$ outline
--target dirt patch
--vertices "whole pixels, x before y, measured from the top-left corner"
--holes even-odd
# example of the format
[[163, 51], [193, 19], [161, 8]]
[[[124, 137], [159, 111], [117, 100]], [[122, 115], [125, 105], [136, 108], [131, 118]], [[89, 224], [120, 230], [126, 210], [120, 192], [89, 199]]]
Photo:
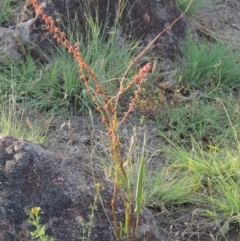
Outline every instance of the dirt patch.
[[[107, 163], [109, 166], [113, 164], [110, 154], [109, 145], [109, 141], [106, 128], [100, 121], [100, 116], [97, 112], [92, 115], [81, 115], [73, 117], [70, 120], [59, 117], [54, 120], [50, 129], [50, 137], [46, 145], [50, 150], [63, 153], [85, 162], [88, 166], [92, 166], [96, 172], [102, 174], [103, 168], [103, 163]], [[153, 154], [156, 152], [159, 141], [163, 141], [162, 138], [153, 126], [149, 125], [147, 126], [141, 125], [141, 117], [134, 113], [128, 118], [126, 123], [122, 124], [119, 128], [120, 141], [123, 155], [124, 153], [126, 160], [130, 145], [134, 145], [134, 155], [137, 156], [142, 151], [141, 147], [145, 135], [146, 137], [146, 148], [145, 150], [148, 157], [152, 156], [150, 165], [154, 165], [161, 166], [165, 164], [165, 162], [160, 152]]]
[[223, 42], [227, 42], [231, 44], [235, 49], [235, 50], [240, 49], [240, 40], [239, 42], [240, 34], [240, 2], [237, 0], [209, 0], [209, 5], [193, 18], [193, 22], [195, 26], [196, 30], [203, 34], [207, 37]]

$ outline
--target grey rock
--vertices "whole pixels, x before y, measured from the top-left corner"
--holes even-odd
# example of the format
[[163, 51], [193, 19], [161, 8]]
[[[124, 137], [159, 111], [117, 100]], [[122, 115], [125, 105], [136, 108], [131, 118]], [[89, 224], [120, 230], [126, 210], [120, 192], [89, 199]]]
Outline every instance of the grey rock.
[[[124, 39], [129, 37], [141, 39], [143, 48], [159, 33], [181, 15], [181, 12], [176, 5], [176, 0], [128, 0], [120, 19], [120, 23]], [[39, 5], [44, 9], [44, 13], [53, 18], [58, 26], [63, 30], [68, 26], [74, 32], [80, 31], [84, 36], [84, 27], [86, 21], [83, 5], [86, 3], [95, 17], [95, 10], [98, 9], [99, 22], [105, 23], [108, 15], [108, 29], [110, 30], [114, 24], [114, 20], [116, 15], [116, 10], [119, 0], [92, 0], [88, 1], [84, 0], [39, 0]], [[16, 28], [18, 37], [24, 45], [31, 46], [31, 51], [35, 54], [44, 58], [50, 57], [58, 44], [56, 42], [46, 29], [46, 24], [42, 19], [40, 14], [36, 14], [30, 3], [27, 1], [22, 14], [22, 23]], [[170, 30], [163, 34], [156, 42], [154, 46], [149, 52], [152, 56], [163, 58], [172, 59], [181, 54], [181, 50], [185, 37], [187, 29], [192, 27], [185, 15]]]
[[4, 28], [0, 27], [0, 64], [2, 65], [6, 65], [12, 60], [16, 60], [18, 61], [22, 59], [22, 55], [19, 53], [18, 48], [18, 41], [16, 37], [14, 35], [15, 32], [14, 29], [10, 28]]
[[[98, 200], [96, 204], [98, 209], [94, 212], [93, 226], [91, 232], [91, 240], [98, 241], [116, 241], [113, 229], [113, 223], [110, 205], [113, 192], [113, 184], [103, 178], [96, 178], [94, 183], [91, 170], [85, 166], [80, 162], [62, 155], [48, 151], [37, 144], [7, 136], [0, 136], [0, 218], [0, 240], [8, 241], [12, 240], [19, 241], [21, 240], [28, 241], [32, 240], [29, 234], [29, 226], [25, 209], [29, 209], [37, 206], [41, 207], [41, 223], [45, 225], [48, 234], [55, 238], [55, 241], [77, 241], [81, 235], [79, 220], [89, 221], [89, 216], [91, 212], [90, 205], [93, 204], [96, 193], [94, 186], [95, 182], [101, 183], [102, 187], [100, 191], [102, 203]], [[160, 241], [170, 240], [164, 230], [159, 227], [151, 212], [144, 207], [139, 220], [138, 236], [137, 240]], [[117, 206], [119, 220], [124, 223], [124, 207], [119, 196]]]

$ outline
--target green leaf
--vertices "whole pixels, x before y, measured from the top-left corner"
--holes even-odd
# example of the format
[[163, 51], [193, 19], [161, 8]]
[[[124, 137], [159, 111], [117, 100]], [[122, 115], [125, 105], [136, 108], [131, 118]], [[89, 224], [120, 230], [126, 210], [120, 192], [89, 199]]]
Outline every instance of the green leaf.
[[145, 165], [145, 159], [146, 158], [142, 157], [139, 171], [137, 183], [136, 200], [136, 206], [134, 211], [138, 214], [140, 214], [142, 210], [141, 207], [142, 207], [143, 197], [143, 183], [144, 179]]

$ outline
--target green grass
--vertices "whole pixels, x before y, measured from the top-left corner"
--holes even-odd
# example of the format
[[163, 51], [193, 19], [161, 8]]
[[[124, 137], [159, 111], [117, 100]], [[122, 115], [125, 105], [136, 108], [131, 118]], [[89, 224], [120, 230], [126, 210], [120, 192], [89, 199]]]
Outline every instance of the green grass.
[[[91, 17], [88, 20], [89, 25], [87, 31], [87, 40], [80, 38], [82, 53], [87, 63], [90, 63], [91, 68], [93, 69], [103, 86], [106, 91], [110, 95], [116, 95], [119, 86], [119, 82], [122, 75], [128, 66], [130, 61], [133, 57], [138, 47], [139, 43], [138, 41], [127, 42], [121, 35], [121, 31], [120, 28], [114, 28], [111, 30], [107, 30], [106, 26], [101, 26], [101, 24], [96, 23]], [[126, 80], [128, 81], [135, 72], [130, 70], [129, 76]], [[100, 34], [100, 29], [104, 29]], [[107, 36], [107, 42], [105, 36]]]
[[239, 211], [240, 203], [239, 195], [240, 191], [239, 186], [240, 182], [239, 159], [240, 154], [239, 144], [236, 140], [235, 147], [230, 149], [227, 145], [219, 151], [204, 151], [196, 146], [195, 149], [190, 150], [180, 147], [173, 146], [165, 149], [165, 156], [169, 159], [169, 163], [166, 167], [159, 171], [155, 171], [147, 174], [147, 181], [145, 191], [145, 196], [148, 197], [148, 205], [156, 207], [163, 205], [168, 209], [174, 206], [182, 207], [178, 205], [184, 204], [195, 205], [198, 213], [204, 216], [209, 221], [209, 225], [214, 223], [223, 228], [218, 231], [222, 232], [226, 225], [230, 228], [230, 224], [239, 223], [240, 212]]
[[[172, 142], [177, 143], [179, 142], [181, 146], [190, 147], [193, 139], [198, 145], [205, 149], [211, 148], [211, 146], [220, 147], [227, 142], [230, 148], [235, 141], [235, 136], [232, 127], [229, 122], [228, 115], [233, 125], [238, 129], [240, 129], [239, 103], [233, 96], [229, 97], [223, 94], [215, 98], [203, 95], [197, 99], [193, 99], [190, 103], [179, 103], [176, 107], [166, 106], [162, 108], [157, 113], [153, 122], [159, 132], [167, 136]], [[228, 113], [227, 114], [225, 108], [226, 108]]]
[[[227, 44], [223, 44], [201, 40], [198, 43], [188, 37], [184, 50], [185, 55], [178, 70], [179, 82], [175, 88], [185, 88], [190, 95], [197, 91], [200, 95], [187, 101], [176, 101], [174, 105], [165, 105], [156, 113], [155, 118], [152, 122], [159, 133], [165, 140], [159, 147], [166, 161], [165, 167], [158, 170], [149, 168], [149, 172], [146, 173], [145, 195], [147, 205], [157, 208], [163, 207], [167, 210], [173, 209], [180, 213], [184, 211], [187, 206], [191, 207], [191, 216], [204, 217], [206, 228], [219, 227], [216, 236], [226, 237], [227, 232], [235, 226], [239, 226], [240, 216], [239, 188], [240, 178], [239, 158], [240, 154], [240, 136], [239, 101], [233, 94], [233, 90], [239, 90], [240, 85], [239, 81], [240, 73], [238, 66], [240, 55], [229, 48]], [[184, 221], [185, 217], [178, 217]], [[175, 95], [180, 94], [177, 90]]]
[[170, 211], [174, 207], [177, 211], [185, 210], [188, 204], [191, 208], [195, 206], [194, 214], [204, 217], [205, 221], [206, 227], [214, 227], [214, 225], [219, 227], [218, 235], [223, 236], [240, 221], [240, 203], [239, 199], [240, 191], [239, 187], [240, 183], [240, 170], [239, 166], [240, 148], [240, 144], [239, 140], [240, 136], [239, 103], [236, 99], [226, 96], [221, 99], [212, 100], [203, 95], [201, 98], [194, 100], [187, 104], [178, 106], [174, 108], [167, 108], [159, 112], [161, 119], [156, 120], [155, 124], [159, 132], [165, 139], [165, 143], [160, 144], [159, 151], [162, 152], [166, 163], [163, 168], [158, 170], [149, 168], [149, 172], [146, 173], [145, 194], [147, 205], [155, 207], [163, 207]]
[[[207, 4], [206, 0], [193, 0], [187, 12], [185, 13], [189, 16], [191, 16], [197, 13], [203, 8], [207, 6]], [[179, 8], [184, 12], [188, 6], [191, 1], [192, 0], [178, 0], [176, 1]]]
[[[8, 95], [14, 92], [15, 98], [17, 103], [24, 102], [26, 108], [30, 109], [34, 108], [40, 111], [55, 113], [66, 114], [69, 107], [75, 108], [85, 104], [86, 99], [82, 99], [81, 93], [83, 89], [83, 86], [80, 82], [78, 76], [78, 69], [76, 64], [70, 57], [63, 53], [61, 56], [55, 58], [52, 63], [45, 66], [34, 60], [32, 57], [28, 56], [24, 62], [19, 64], [17, 63], [13, 64], [10, 68], [3, 67], [0, 77], [1, 81], [0, 86], [2, 93]], [[81, 100], [83, 101], [78, 105]]]
[[19, 1], [15, 0], [1, 0], [0, 3], [0, 26], [9, 26], [10, 22], [14, 22], [16, 20], [12, 20], [13, 17], [18, 10], [19, 12], [20, 6]]
[[[49, 112], [66, 116], [70, 113], [78, 113], [82, 111], [93, 107], [92, 100], [86, 93], [85, 88], [79, 77], [77, 62], [63, 48], [54, 53], [54, 57], [50, 64], [45, 65], [28, 55], [23, 63], [12, 63], [10, 67], [0, 66], [0, 88], [3, 94], [13, 91], [18, 94], [15, 96], [16, 102], [23, 101], [26, 103], [26, 108], [32, 109], [33, 108], [46, 113]], [[105, 36], [106, 32], [100, 33], [101, 26], [89, 16], [86, 28], [87, 35], [84, 39], [70, 33], [71, 39], [73, 43], [78, 39], [80, 41], [82, 54], [87, 63], [89, 63], [102, 84], [109, 95], [115, 95], [118, 89], [121, 76], [126, 69], [138, 46], [137, 42], [127, 42], [120, 37], [117, 29], [111, 33], [106, 41]]]
[[185, 57], [182, 61], [182, 64], [179, 70], [180, 81], [188, 86], [200, 88], [208, 92], [216, 90], [220, 87], [233, 88], [238, 88], [240, 85], [239, 79], [240, 73], [240, 69], [237, 64], [240, 60], [240, 52], [234, 52], [225, 42], [224, 44], [213, 42], [207, 42], [201, 39], [198, 43], [192, 39], [189, 34], [186, 43], [184, 50]]
[[4, 135], [9, 135], [22, 138], [39, 143], [46, 143], [47, 139], [48, 130], [51, 123], [52, 117], [48, 116], [42, 116], [40, 113], [32, 111], [25, 111], [24, 104], [17, 104], [13, 96], [9, 96], [9, 102], [3, 101], [0, 104], [0, 133]]

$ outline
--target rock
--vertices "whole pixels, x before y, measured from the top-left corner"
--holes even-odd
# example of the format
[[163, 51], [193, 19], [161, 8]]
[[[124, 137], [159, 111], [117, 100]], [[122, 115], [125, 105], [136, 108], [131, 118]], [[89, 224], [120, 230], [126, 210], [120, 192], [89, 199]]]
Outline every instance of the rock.
[[[55, 238], [55, 241], [70, 241], [79, 240], [82, 234], [79, 222], [81, 220], [88, 223], [91, 212], [90, 204], [93, 204], [96, 193], [94, 186], [95, 182], [103, 184], [100, 192], [102, 200], [102, 205], [99, 199], [96, 203], [98, 209], [94, 211], [93, 226], [91, 232], [91, 240], [98, 241], [115, 241], [116, 239], [112, 226], [113, 226], [110, 204], [113, 192], [113, 184], [102, 177], [101, 179], [97, 178], [94, 182], [91, 171], [80, 162], [62, 155], [51, 152], [36, 144], [20, 139], [16, 139], [9, 136], [0, 136], [0, 236], [0, 240], [7, 241], [13, 240], [18, 241], [22, 240], [27, 241], [32, 240], [29, 234], [30, 227], [27, 221], [27, 216], [24, 210], [37, 206], [41, 207], [41, 211], [40, 215], [42, 223], [46, 228], [47, 234]], [[169, 240], [164, 232], [157, 224], [151, 212], [144, 208], [142, 214], [139, 219], [138, 241], [144, 240], [159, 241]], [[119, 196], [117, 205], [118, 217], [124, 224], [124, 209]]]
[[[176, 5], [176, 0], [128, 0], [120, 17], [120, 24], [125, 38], [141, 38], [143, 47], [147, 45], [153, 38], [182, 14]], [[40, 14], [36, 14], [30, 3], [26, 2], [22, 16], [22, 22], [17, 29], [16, 27], [18, 38], [22, 40], [23, 45], [27, 45], [31, 44], [31, 51], [39, 53], [39, 49], [35, 50], [34, 46], [40, 48], [45, 55], [50, 57], [53, 52], [52, 48], [57, 45], [55, 41], [45, 28], [45, 23], [42, 19]], [[63, 30], [67, 25], [71, 28], [73, 32], [77, 32], [80, 28], [84, 36], [84, 24], [87, 22], [83, 6], [87, 0], [39, 0], [38, 3], [44, 10], [45, 14], [52, 17], [57, 25]], [[157, 40], [150, 52], [152, 56], [170, 59], [174, 59], [177, 55], [181, 54], [181, 48], [184, 41], [187, 29], [191, 27], [185, 15], [168, 31]], [[110, 30], [114, 24], [114, 20], [116, 16], [116, 10], [119, 3], [124, 1], [114, 0], [88, 0], [87, 4], [94, 17], [96, 9], [98, 9], [99, 21], [106, 25], [106, 16], [108, 16], [107, 28]]]
[[22, 55], [19, 53], [18, 48], [18, 42], [14, 35], [15, 31], [14, 29], [8, 28], [4, 28], [0, 27], [0, 65], [6, 65], [8, 64], [10, 60], [14, 59], [15, 60], [20, 60], [22, 59]]

